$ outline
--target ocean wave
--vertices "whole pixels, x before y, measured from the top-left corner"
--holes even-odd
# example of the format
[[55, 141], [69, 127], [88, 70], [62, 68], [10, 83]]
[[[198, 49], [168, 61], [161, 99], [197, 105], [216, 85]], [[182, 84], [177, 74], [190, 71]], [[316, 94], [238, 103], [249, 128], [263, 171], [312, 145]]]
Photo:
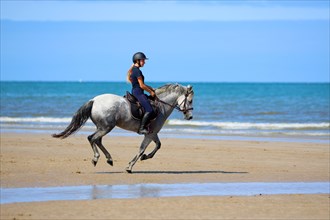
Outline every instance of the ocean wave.
[[223, 122], [209, 121], [211, 122], [203, 121], [189, 121], [173, 119], [174, 120], [170, 120], [166, 123], [169, 125], [178, 126], [202, 127], [215, 127], [223, 129], [230, 129], [234, 130], [237, 129], [251, 129], [266, 130], [270, 130], [277, 129], [275, 130], [288, 129], [306, 129], [310, 130], [319, 129], [329, 129], [330, 125], [330, 123], [325, 123], [327, 122], [321, 123], [261, 123], [239, 122]]
[[[264, 123], [242, 122], [229, 122], [207, 121], [191, 121], [175, 119], [171, 119], [167, 121], [167, 126], [186, 126], [192, 129], [201, 128], [204, 130], [206, 129], [202, 127], [214, 127], [222, 129], [235, 130], [247, 130], [251, 129], [256, 130], [283, 130], [281, 129], [297, 130], [301, 129], [302, 130], [322, 130], [330, 128], [330, 123], [326, 122], [318, 123]], [[0, 117], [0, 123], [51, 123], [55, 124], [70, 123], [72, 118], [70, 117], [58, 117], [60, 118], [54, 117]]]
[[28, 122], [35, 123], [33, 122], [46, 123], [70, 123], [71, 121], [71, 117], [69, 118], [63, 118], [45, 117], [26, 117], [28, 118], [20, 117], [0, 117], [0, 122], [3, 123], [24, 123]]
[[289, 136], [314, 136], [327, 137], [329, 136], [329, 132], [321, 132], [291, 131], [279, 131], [281, 132], [275, 131], [264, 131], [258, 130], [260, 131], [250, 130], [228, 130], [196, 129], [191, 129], [189, 128], [185, 129], [179, 128], [181, 129], [166, 128], [162, 130], [162, 131], [166, 133], [178, 134], [182, 134], [211, 135], [232, 135], [237, 136], [235, 135], [244, 136], [261, 136], [271, 136], [275, 135], [282, 136], [280, 135]]
[[[293, 136], [316, 137], [329, 137], [329, 130], [330, 124], [325, 122], [326, 123], [253, 123], [233, 122], [203, 121], [192, 121], [173, 119], [169, 119], [162, 130], [163, 133], [172, 134], [190, 135], [221, 136], [231, 135], [236, 136], [271, 136], [275, 135], [282, 136]], [[2, 130], [22, 130], [33, 131], [38, 130], [42, 131], [49, 130], [55, 131], [62, 130], [71, 122], [71, 117], [4, 117], [0, 117], [0, 121]], [[88, 132], [95, 130], [95, 127], [89, 119], [83, 129]]]

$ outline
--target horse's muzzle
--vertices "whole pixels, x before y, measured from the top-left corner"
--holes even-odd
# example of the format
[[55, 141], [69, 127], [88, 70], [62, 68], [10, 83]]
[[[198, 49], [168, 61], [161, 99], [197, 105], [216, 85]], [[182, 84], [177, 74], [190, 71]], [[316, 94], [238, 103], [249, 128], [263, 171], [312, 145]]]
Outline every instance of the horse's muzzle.
[[189, 120], [193, 119], [193, 116], [191, 115], [185, 115], [185, 117], [183, 117], [187, 120]]

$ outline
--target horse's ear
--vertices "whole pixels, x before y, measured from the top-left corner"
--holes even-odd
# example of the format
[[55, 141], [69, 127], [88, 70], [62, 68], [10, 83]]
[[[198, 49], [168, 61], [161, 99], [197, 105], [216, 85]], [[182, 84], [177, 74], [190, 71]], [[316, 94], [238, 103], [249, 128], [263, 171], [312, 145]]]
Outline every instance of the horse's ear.
[[188, 92], [192, 91], [193, 87], [190, 85], [188, 85], [187, 88]]

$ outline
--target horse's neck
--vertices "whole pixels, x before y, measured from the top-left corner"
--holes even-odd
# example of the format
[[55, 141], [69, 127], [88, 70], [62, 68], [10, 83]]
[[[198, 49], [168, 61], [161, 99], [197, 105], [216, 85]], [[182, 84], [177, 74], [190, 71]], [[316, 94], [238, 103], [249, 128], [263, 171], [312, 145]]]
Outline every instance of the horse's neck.
[[167, 103], [173, 106], [175, 106], [177, 103], [177, 99], [178, 99], [180, 95], [176, 93], [169, 93], [165, 94], [161, 94], [159, 97], [159, 99], [163, 100], [162, 101]]
[[175, 105], [175, 97], [171, 95], [171, 97], [169, 96], [165, 96], [159, 95], [158, 97], [162, 102], [159, 103], [159, 108], [158, 110], [162, 113], [160, 114], [164, 116], [162, 117], [164, 121], [171, 115], [174, 109], [172, 106]]
[[[175, 108], [173, 107], [177, 105], [177, 101], [180, 95], [176, 93], [169, 93], [165, 94], [162, 94], [157, 97], [165, 103], [160, 104], [162, 105], [161, 110], [163, 113], [165, 119], [166, 119], [170, 116], [174, 109]], [[168, 104], [163, 104], [166, 103]]]
[[163, 101], [172, 105], [176, 105], [177, 103], [178, 98], [182, 95], [183, 89], [184, 91], [183, 87], [177, 84], [169, 84], [171, 85], [166, 85], [161, 87], [156, 90], [156, 95]]

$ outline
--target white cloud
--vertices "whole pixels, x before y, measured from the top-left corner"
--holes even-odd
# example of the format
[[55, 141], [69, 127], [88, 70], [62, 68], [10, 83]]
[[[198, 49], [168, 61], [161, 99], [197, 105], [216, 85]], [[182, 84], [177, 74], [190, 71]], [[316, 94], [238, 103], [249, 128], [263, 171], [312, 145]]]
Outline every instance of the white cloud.
[[232, 4], [221, 2], [196, 1], [192, 2], [156, 1], [131, 1], [127, 2], [123, 1], [1, 1], [1, 19], [21, 21], [118, 21], [233, 21], [256, 20], [329, 20], [329, 6], [325, 6], [321, 7], [313, 5], [307, 7], [296, 4], [287, 5], [285, 4], [270, 4], [264, 1], [259, 2], [241, 2], [238, 4]]

